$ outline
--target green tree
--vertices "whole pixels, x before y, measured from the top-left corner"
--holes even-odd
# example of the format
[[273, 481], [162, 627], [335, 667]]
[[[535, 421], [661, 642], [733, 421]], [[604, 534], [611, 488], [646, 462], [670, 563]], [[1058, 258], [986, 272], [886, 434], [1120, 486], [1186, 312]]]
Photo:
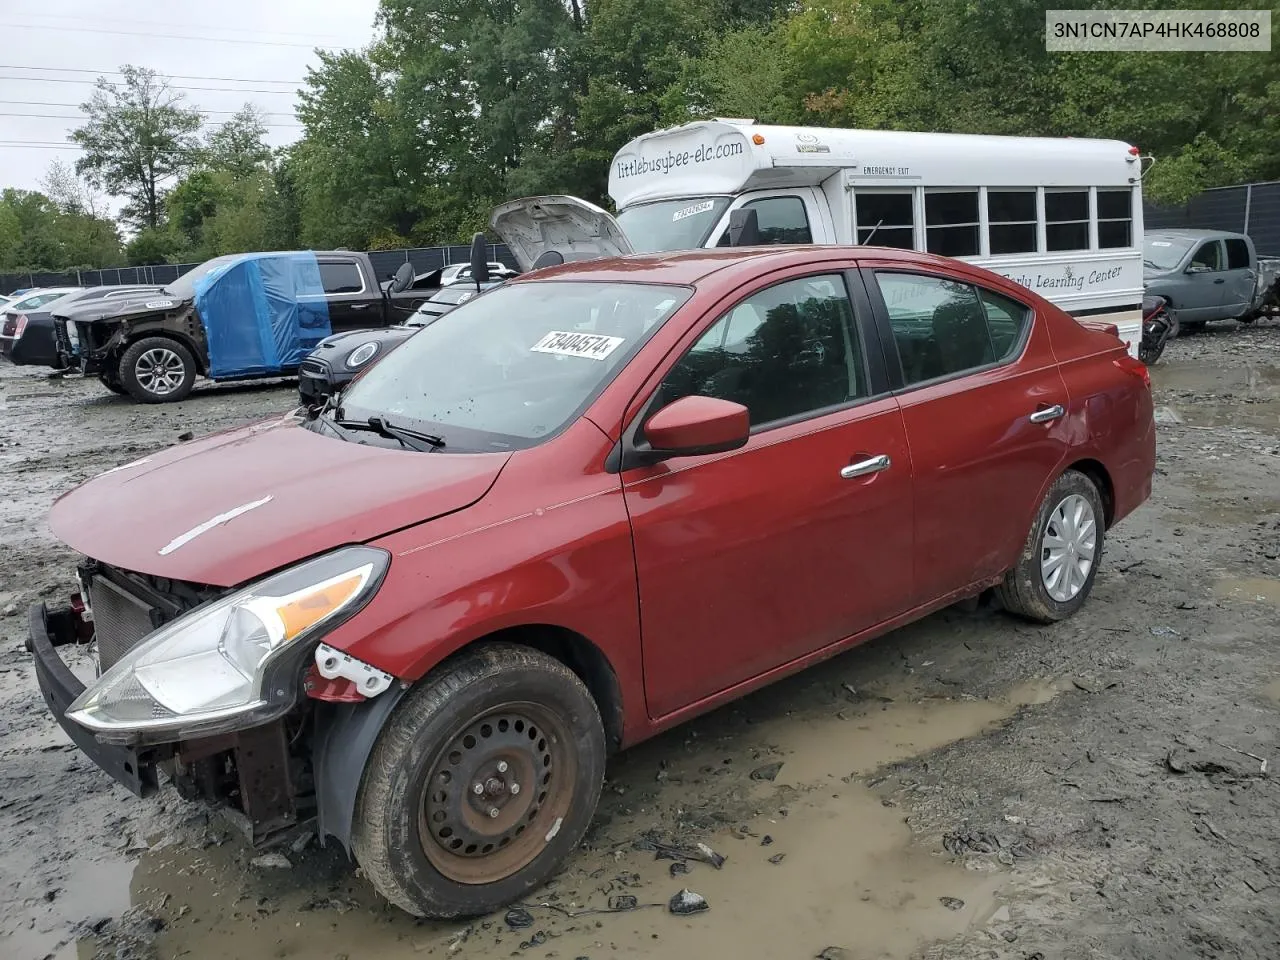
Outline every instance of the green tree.
[[267, 129], [264, 116], [258, 107], [251, 103], [247, 103], [228, 120], [212, 129], [205, 138], [204, 165], [211, 169], [226, 171], [236, 177], [247, 177], [266, 169], [271, 161], [271, 151], [266, 142]]
[[77, 171], [88, 176], [90, 182], [126, 199], [121, 216], [127, 223], [154, 229], [162, 222], [164, 186], [193, 164], [197, 148], [194, 136], [203, 122], [198, 112], [183, 105], [184, 96], [170, 89], [169, 82], [150, 69], [126, 65], [121, 68], [122, 80], [116, 84], [100, 77], [93, 96], [80, 107], [89, 116], [86, 123], [71, 133], [71, 139], [85, 149], [77, 164]]
[[141, 229], [126, 246], [125, 253], [129, 266], [157, 265], [181, 261], [183, 246], [182, 238], [166, 227]]

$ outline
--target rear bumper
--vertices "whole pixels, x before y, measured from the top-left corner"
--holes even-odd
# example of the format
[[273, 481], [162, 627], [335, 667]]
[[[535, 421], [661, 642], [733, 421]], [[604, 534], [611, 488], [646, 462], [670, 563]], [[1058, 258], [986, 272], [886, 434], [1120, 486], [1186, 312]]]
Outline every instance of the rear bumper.
[[51, 614], [44, 603], [30, 605], [27, 646], [33, 655], [37, 683], [53, 717], [78, 748], [114, 779], [140, 797], [150, 796], [158, 786], [155, 764], [147, 752], [128, 747], [99, 742], [90, 731], [66, 718], [66, 711], [71, 704], [86, 688], [61, 659], [55, 647], [73, 641], [73, 628], [65, 614]]
[[55, 342], [52, 327], [32, 321], [18, 338], [0, 336], [0, 356], [16, 365], [44, 366], [59, 369], [64, 366]]

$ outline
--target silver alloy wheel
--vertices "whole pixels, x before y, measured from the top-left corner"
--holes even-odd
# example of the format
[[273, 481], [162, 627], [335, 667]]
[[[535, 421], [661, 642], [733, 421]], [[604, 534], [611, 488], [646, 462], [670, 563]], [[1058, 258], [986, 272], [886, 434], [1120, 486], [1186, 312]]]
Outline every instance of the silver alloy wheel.
[[135, 367], [136, 378], [140, 386], [149, 393], [159, 396], [170, 394], [179, 388], [185, 378], [185, 367], [181, 358], [174, 352], [166, 348], [152, 348], [141, 355], [136, 362]]
[[1041, 542], [1041, 570], [1043, 583], [1051, 598], [1060, 603], [1070, 602], [1084, 587], [1094, 563], [1097, 546], [1097, 525], [1094, 510], [1089, 500], [1079, 494], [1072, 494], [1061, 501], [1050, 514]]

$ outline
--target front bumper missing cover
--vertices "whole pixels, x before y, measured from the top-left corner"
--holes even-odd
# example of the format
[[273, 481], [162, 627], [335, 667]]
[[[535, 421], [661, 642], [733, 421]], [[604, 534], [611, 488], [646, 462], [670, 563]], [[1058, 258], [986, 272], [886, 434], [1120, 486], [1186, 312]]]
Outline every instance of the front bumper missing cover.
[[30, 605], [27, 647], [32, 652], [38, 685], [53, 717], [76, 746], [114, 779], [139, 797], [147, 797], [156, 791], [158, 784], [155, 762], [149, 751], [120, 745], [102, 743], [88, 730], [66, 717], [67, 708], [86, 688], [63, 661], [54, 647], [76, 642], [74, 621], [68, 612], [51, 613], [43, 602]]

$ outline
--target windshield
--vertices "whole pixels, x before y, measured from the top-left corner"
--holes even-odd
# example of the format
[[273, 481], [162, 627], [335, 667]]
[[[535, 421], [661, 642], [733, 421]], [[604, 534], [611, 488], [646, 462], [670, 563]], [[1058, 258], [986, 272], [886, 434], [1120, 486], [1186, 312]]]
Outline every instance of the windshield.
[[688, 198], [637, 205], [621, 210], [616, 219], [636, 253], [645, 253], [696, 249], [704, 246], [711, 231], [717, 223], [730, 202], [730, 197], [711, 197], [707, 198]]
[[1144, 266], [1159, 270], [1172, 270], [1177, 266], [1194, 241], [1178, 237], [1155, 235], [1148, 235], [1144, 240], [1143, 252]]
[[444, 452], [506, 450], [530, 446], [566, 427], [627, 361], [648, 335], [690, 297], [689, 288], [635, 283], [546, 281], [501, 286], [452, 310], [420, 331], [351, 384], [341, 398], [340, 419], [364, 421], [378, 415], [397, 425], [430, 432], [445, 438]]
[[166, 294], [179, 299], [188, 299], [194, 296], [196, 282], [213, 271], [236, 260], [239, 255], [227, 255], [212, 259], [193, 268], [180, 276], [174, 281], [163, 288]]
[[32, 294], [8, 304], [2, 305], [5, 310], [15, 312], [30, 311], [42, 307], [70, 294], [76, 291], [62, 290], [45, 291], [38, 293]]

